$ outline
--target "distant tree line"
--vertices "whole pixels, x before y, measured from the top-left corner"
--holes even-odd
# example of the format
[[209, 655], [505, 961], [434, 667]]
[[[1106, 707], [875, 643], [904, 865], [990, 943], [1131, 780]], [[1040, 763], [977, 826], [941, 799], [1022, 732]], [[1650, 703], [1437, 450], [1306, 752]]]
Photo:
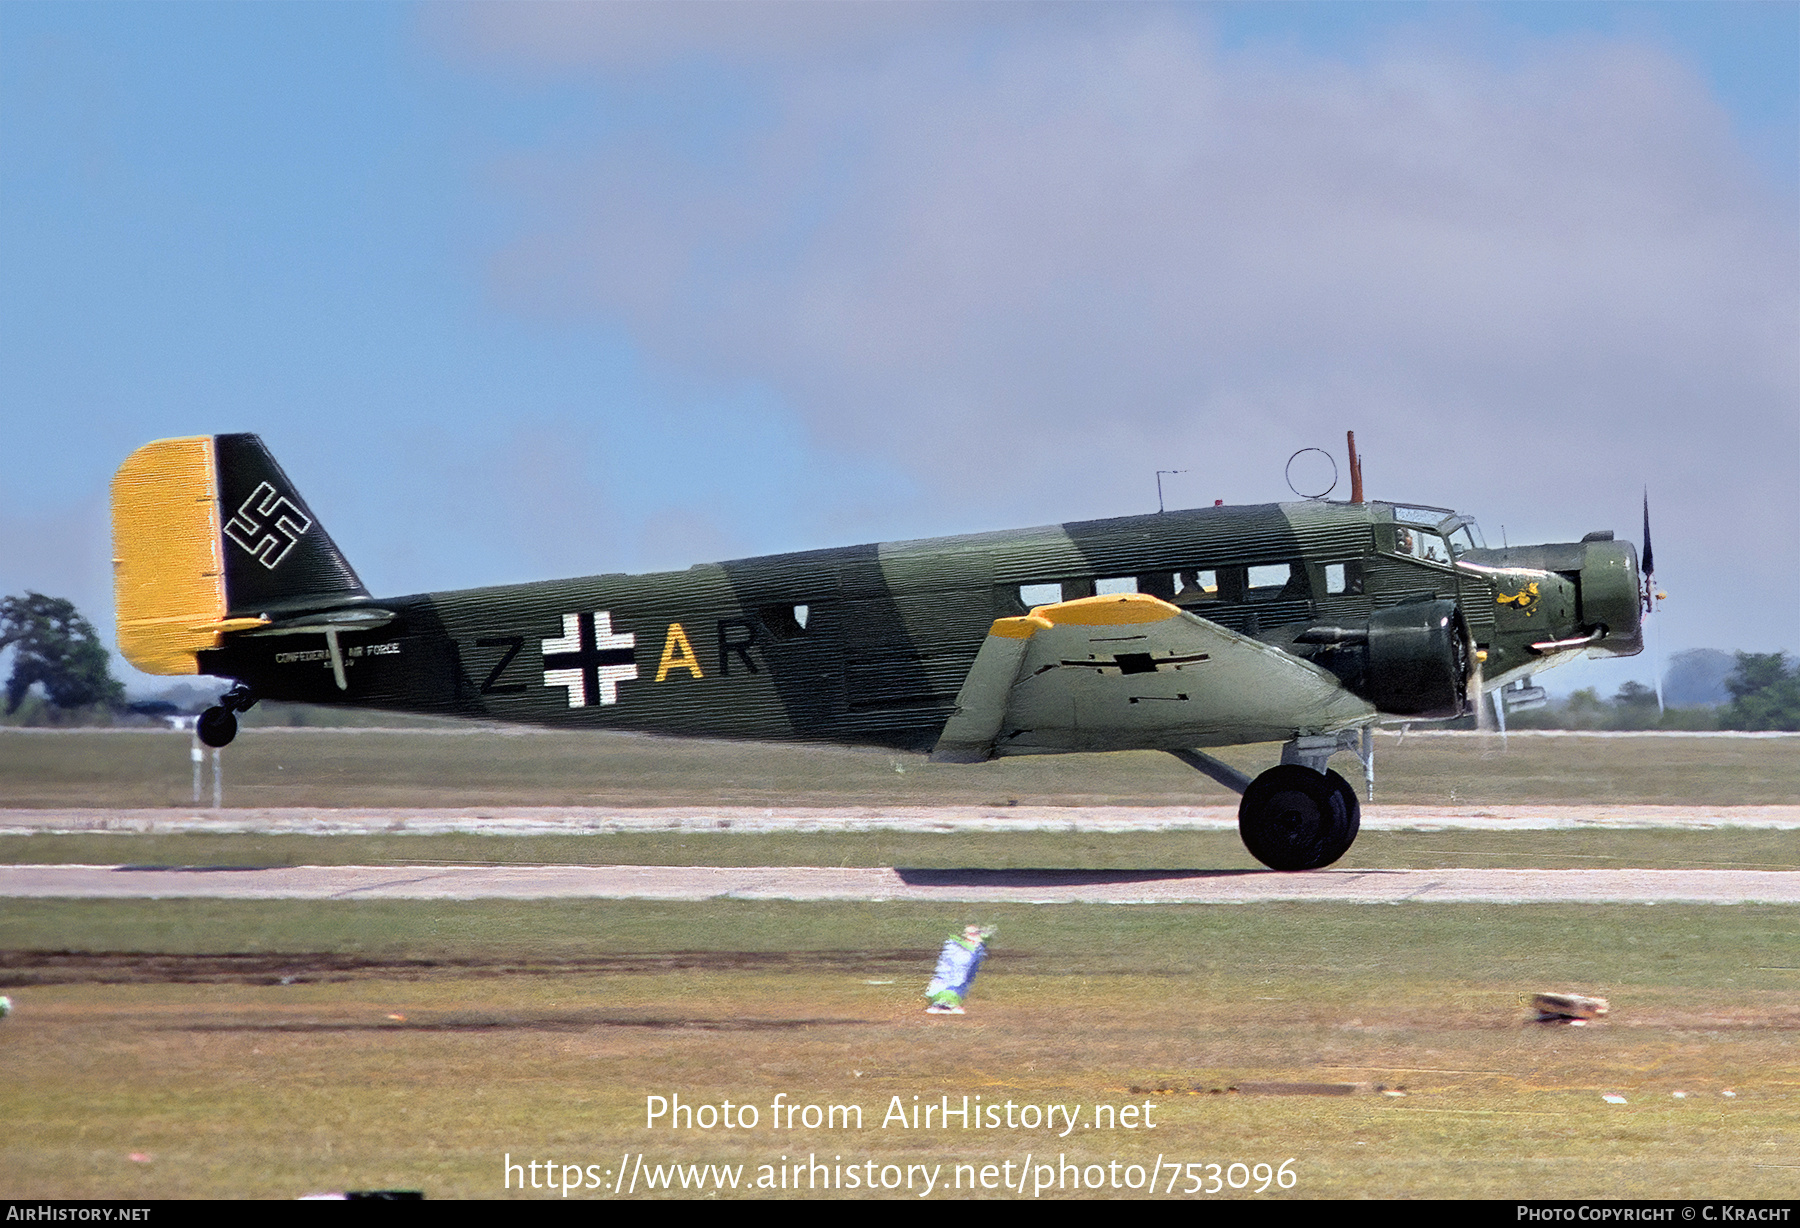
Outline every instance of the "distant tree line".
[[1737, 668], [1726, 684], [1734, 698], [1721, 714], [1721, 728], [1751, 730], [1800, 730], [1800, 665], [1790, 660], [1785, 653], [1761, 654], [1737, 653]]
[[[5, 686], [5, 714], [12, 718], [31, 698], [50, 723], [72, 723], [106, 717], [125, 704], [124, 687], [111, 675], [110, 656], [93, 627], [68, 600], [30, 592], [0, 599], [0, 652], [12, 649], [12, 669]], [[34, 687], [42, 689], [42, 700], [32, 694]]]
[[1800, 664], [1784, 653], [1757, 654], [1738, 652], [1720, 687], [1728, 703], [1676, 707], [1673, 703], [1659, 713], [1656, 690], [1636, 680], [1624, 683], [1610, 699], [1602, 697], [1596, 688], [1584, 688], [1541, 709], [1508, 715], [1508, 728], [1636, 730], [1642, 729], [1800, 731]]

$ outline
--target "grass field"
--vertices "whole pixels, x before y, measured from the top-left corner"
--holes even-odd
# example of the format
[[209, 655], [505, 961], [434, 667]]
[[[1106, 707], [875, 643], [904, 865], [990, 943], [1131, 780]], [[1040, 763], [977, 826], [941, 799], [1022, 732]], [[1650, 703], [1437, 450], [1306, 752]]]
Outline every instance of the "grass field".
[[[878, 832], [773, 834], [638, 832], [565, 836], [411, 835], [335, 836], [232, 834], [0, 836], [0, 864], [121, 864], [175, 866], [223, 866], [475, 864], [535, 865], [890, 866], [917, 868], [1220, 870], [1258, 868], [1235, 832], [1086, 833]], [[1800, 832], [1775, 830], [1690, 831], [1661, 829], [1579, 829], [1567, 831], [1364, 831], [1337, 868], [1619, 868], [1800, 870]]]
[[[0, 1193], [14, 1197], [286, 1197], [325, 1189], [406, 1187], [440, 1197], [560, 1197], [556, 1190], [505, 1188], [505, 1159], [575, 1172], [585, 1197], [614, 1197], [622, 1158], [639, 1196], [746, 1196], [786, 1158], [920, 1182], [887, 1196], [967, 1195], [987, 1165], [1050, 1195], [1136, 1197], [1159, 1159], [1158, 1192], [1305, 1197], [1792, 1197], [1800, 1174], [1800, 909], [1754, 906], [983, 906], [977, 916], [916, 904], [96, 901], [0, 900], [0, 984], [19, 1008], [0, 1025]], [[884, 753], [544, 734], [249, 730], [225, 754], [229, 806], [1222, 804], [1231, 796], [1163, 755], [1072, 756], [961, 768]], [[632, 833], [580, 836], [73, 835], [0, 837], [0, 860], [196, 865], [483, 862], [1234, 868], [1252, 864], [1233, 833]], [[1800, 799], [1800, 757], [1792, 740], [1672, 739], [1381, 739], [1380, 799], [1396, 803], [1663, 802], [1782, 804]], [[1364, 832], [1344, 866], [1798, 867], [1800, 834], [1789, 831], [1583, 830]], [[188, 740], [173, 734], [0, 732], [0, 806], [184, 807]], [[944, 934], [973, 918], [1001, 929], [965, 1018], [925, 1016], [920, 993]], [[911, 1129], [883, 1123], [889, 1109], [969, 1097], [987, 1105], [1070, 1105], [1075, 1128]], [[759, 1108], [755, 1129], [645, 1128], [647, 1096]], [[1607, 1022], [1580, 1029], [1527, 1023], [1529, 995], [1549, 989], [1601, 993], [1614, 1007]], [[861, 1107], [862, 1128], [770, 1129], [776, 1101]], [[675, 1164], [726, 1165], [740, 1185], [717, 1191], [717, 1167], [683, 1190]], [[1267, 1094], [1270, 1085], [1357, 1085], [1352, 1095]], [[1123, 1128], [1118, 1110], [1148, 1104], [1155, 1129]], [[1274, 747], [1225, 753], [1246, 769], [1273, 762]]]
[[[924, 1016], [918, 995], [939, 936], [962, 918], [921, 906], [712, 904], [85, 903], [36, 901], [8, 905], [0, 946], [141, 954], [56, 960], [13, 956], [4, 971], [22, 1008], [1, 1027], [6, 1188], [11, 1196], [289, 1196], [315, 1189], [406, 1186], [436, 1197], [502, 1195], [502, 1156], [616, 1170], [620, 1159], [742, 1166], [748, 1183], [782, 1156], [881, 1166], [995, 1164], [1168, 1162], [1278, 1165], [1292, 1157], [1293, 1196], [1791, 1197], [1800, 1145], [1800, 1026], [1792, 910], [1750, 907], [1403, 907], [991, 908], [1001, 934], [964, 1019]], [[880, 1124], [888, 1109], [967, 1095], [991, 1103], [1083, 1105], [1076, 1129], [914, 1130]], [[760, 1106], [758, 1129], [645, 1129], [647, 1096]], [[1566, 987], [1610, 996], [1611, 1021], [1582, 1030], [1526, 1024], [1529, 993]], [[776, 1094], [793, 1103], [861, 1106], [862, 1129], [768, 1129]], [[1148, 1104], [1155, 1130], [1093, 1129], [1092, 1107]], [[1347, 1096], [1254, 1094], [1256, 1083], [1365, 1083]], [[169, 958], [224, 950], [262, 953], [248, 961]]]
[[[229, 807], [463, 806], [914, 805], [958, 804], [1139, 805], [1235, 804], [1232, 794], [1168, 756], [1154, 752], [1028, 757], [977, 765], [938, 765], [916, 755], [839, 748], [763, 745], [471, 727], [467, 732], [281, 729], [248, 729], [224, 752], [225, 798]], [[1800, 738], [1534, 737], [1397, 737], [1378, 737], [1377, 800], [1389, 803], [1490, 804], [1545, 802], [1781, 804], [1800, 800]], [[132, 730], [0, 731], [0, 807], [183, 807], [191, 802], [190, 739], [180, 734]], [[1218, 756], [1252, 773], [1278, 761], [1278, 746], [1228, 748]], [[1354, 779], [1355, 761], [1346, 755], [1333, 762]]]

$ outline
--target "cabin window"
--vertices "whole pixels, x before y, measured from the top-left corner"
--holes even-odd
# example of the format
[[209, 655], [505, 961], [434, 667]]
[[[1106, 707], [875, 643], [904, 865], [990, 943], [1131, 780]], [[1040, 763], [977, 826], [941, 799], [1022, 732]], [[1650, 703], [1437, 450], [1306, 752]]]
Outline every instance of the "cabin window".
[[1364, 592], [1362, 566], [1361, 561], [1327, 564], [1324, 569], [1326, 591], [1327, 595], [1360, 595]]
[[1219, 599], [1219, 581], [1216, 569], [1180, 571], [1176, 575], [1176, 600], [1184, 603], [1215, 600]]
[[1137, 576], [1138, 592], [1167, 601], [1173, 601], [1176, 593], [1175, 576], [1173, 572], [1158, 572]]
[[1104, 595], [1139, 593], [1173, 601], [1176, 590], [1176, 578], [1173, 572], [1160, 572], [1133, 576], [1102, 578], [1095, 582], [1096, 595]]
[[1248, 584], [1253, 596], [1273, 590], [1277, 591], [1286, 586], [1291, 578], [1291, 566], [1286, 564], [1250, 566], [1248, 576]]
[[1106, 577], [1095, 580], [1082, 578], [1064, 580], [1057, 582], [1022, 584], [1011, 590], [1003, 590], [1003, 596], [1009, 597], [1016, 592], [1020, 607], [1027, 610], [1041, 606], [1088, 597], [1140, 593], [1172, 601], [1176, 599], [1178, 578], [1172, 571], [1130, 576]]
[[1285, 599], [1301, 598], [1306, 595], [1304, 582], [1301, 578], [1301, 569], [1290, 563], [1251, 566], [1248, 570], [1247, 599], [1251, 601], [1271, 601]]
[[764, 606], [756, 610], [756, 616], [768, 633], [776, 640], [788, 640], [797, 638], [805, 634], [810, 615], [810, 607], [804, 604]]

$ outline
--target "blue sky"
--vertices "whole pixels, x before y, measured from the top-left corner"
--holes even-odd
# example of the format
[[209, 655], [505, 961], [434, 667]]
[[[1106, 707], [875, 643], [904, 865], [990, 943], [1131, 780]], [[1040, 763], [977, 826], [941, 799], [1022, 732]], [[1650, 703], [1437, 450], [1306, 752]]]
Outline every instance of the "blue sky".
[[[66, 594], [110, 624], [106, 482], [132, 447], [161, 436], [245, 430], [261, 433], [376, 592], [451, 588], [1142, 511], [1155, 505], [1154, 470], [1172, 468], [1171, 505], [1280, 499], [1286, 455], [1358, 430], [1374, 496], [1460, 506], [1512, 541], [1569, 539], [1605, 526], [1635, 537], [1641, 487], [1651, 486], [1666, 604], [1664, 648], [1800, 649], [1800, 6], [1789, 4], [658, 5], [0, 5], [0, 412], [9, 463], [0, 493], [0, 588]], [[1648, 671], [1641, 659], [1578, 678], [1607, 688]]]

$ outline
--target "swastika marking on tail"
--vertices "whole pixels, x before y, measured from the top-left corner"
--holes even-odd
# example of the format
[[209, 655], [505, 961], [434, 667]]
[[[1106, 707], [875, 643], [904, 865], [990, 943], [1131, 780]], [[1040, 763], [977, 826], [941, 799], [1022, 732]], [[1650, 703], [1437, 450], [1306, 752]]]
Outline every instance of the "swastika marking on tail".
[[265, 481], [247, 498], [223, 528], [224, 534], [268, 569], [275, 569], [311, 527], [312, 520]]

